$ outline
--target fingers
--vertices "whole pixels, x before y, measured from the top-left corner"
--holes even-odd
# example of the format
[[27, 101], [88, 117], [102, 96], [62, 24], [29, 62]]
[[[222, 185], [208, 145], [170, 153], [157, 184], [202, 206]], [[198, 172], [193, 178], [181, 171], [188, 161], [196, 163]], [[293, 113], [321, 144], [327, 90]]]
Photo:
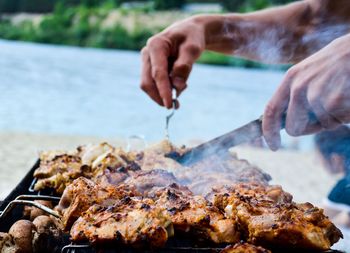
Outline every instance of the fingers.
[[313, 107], [309, 103], [309, 101], [305, 95], [305, 91], [299, 91], [298, 89], [294, 89], [291, 93], [290, 100], [288, 107], [287, 113], [285, 130], [289, 135], [294, 136], [306, 135], [315, 133], [320, 131], [324, 128], [320, 123], [317, 116], [314, 111]]
[[262, 125], [264, 137], [267, 144], [271, 150], [276, 151], [281, 145], [281, 141], [280, 132], [282, 124], [282, 119], [284, 114], [287, 110], [290, 99], [291, 85], [297, 72], [293, 69], [290, 69], [285, 76], [281, 84], [273, 96], [270, 100], [265, 108]]
[[265, 140], [271, 150], [276, 151], [280, 147], [281, 143], [280, 131], [282, 123], [282, 117], [287, 108], [289, 100], [289, 95], [290, 89], [289, 84], [285, 82], [280, 85], [277, 91], [267, 105], [264, 112], [263, 122], [262, 127], [263, 125], [263, 132]]
[[141, 52], [142, 58], [142, 62], [141, 83], [141, 89], [147, 93], [153, 100], [161, 106], [164, 106], [162, 99], [159, 93], [156, 85], [153, 80], [152, 75], [151, 68], [151, 64], [148, 51], [145, 47]]
[[148, 43], [148, 47], [151, 65], [151, 72], [152, 76], [164, 105], [166, 107], [169, 109], [172, 108], [172, 96], [171, 91], [172, 89], [169, 77], [168, 66], [169, 66], [168, 59], [170, 55], [170, 46], [163, 40], [158, 39], [154, 39]]
[[182, 92], [182, 91], [186, 89], [187, 85], [186, 83], [190, 73], [193, 65], [196, 60], [200, 55], [202, 51], [200, 47], [195, 44], [188, 43], [184, 43], [180, 46], [177, 59], [174, 63], [173, 68], [171, 74], [171, 78], [173, 86], [176, 88], [177, 92], [177, 96], [179, 96]]
[[291, 88], [291, 92], [290, 99], [288, 106], [285, 129], [288, 134], [292, 136], [299, 136], [305, 134], [306, 130], [310, 131], [310, 127], [317, 123], [318, 123], [316, 116], [312, 123], [310, 117], [312, 109], [308, 101], [306, 94], [306, 86], [301, 82], [295, 85]]
[[316, 116], [319, 123], [319, 126], [323, 129], [333, 129], [342, 124], [342, 122], [340, 121], [326, 110], [321, 100], [322, 96], [323, 97], [318, 90], [315, 90], [311, 89], [308, 91], [307, 98], [308, 100], [313, 112]]
[[310, 122], [305, 128], [302, 134], [303, 135], [307, 135], [316, 133], [321, 131], [324, 130], [324, 129], [321, 124], [317, 121], [313, 120], [314, 121], [310, 121]]
[[342, 86], [340, 91], [333, 91], [333, 93], [323, 100], [326, 100], [323, 102], [325, 110], [340, 124], [337, 125], [342, 124], [349, 123], [350, 121], [350, 105], [349, 100], [348, 89], [344, 89]]
[[[172, 96], [172, 88], [175, 88], [178, 96], [187, 88], [187, 81], [193, 65], [195, 61], [200, 55], [204, 47], [200, 41], [196, 41], [196, 37], [186, 40], [183, 35], [179, 35], [175, 33], [171, 36], [162, 34], [151, 38], [142, 52], [142, 56], [143, 60], [141, 88], [155, 101], [159, 104], [163, 105], [169, 109], [173, 107]], [[179, 107], [179, 103], [177, 103], [175, 107]]]

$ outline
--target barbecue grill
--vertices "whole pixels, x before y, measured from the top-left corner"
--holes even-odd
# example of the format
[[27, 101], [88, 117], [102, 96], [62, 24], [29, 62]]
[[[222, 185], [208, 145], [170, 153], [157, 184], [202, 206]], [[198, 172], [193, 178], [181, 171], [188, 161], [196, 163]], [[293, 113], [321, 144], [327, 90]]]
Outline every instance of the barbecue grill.
[[[57, 215], [50, 209], [32, 201], [36, 200], [49, 200], [57, 204], [60, 199], [57, 195], [56, 197], [53, 192], [47, 190], [38, 192], [34, 191], [33, 187], [36, 181], [33, 177], [34, 171], [39, 167], [40, 161], [38, 160], [21, 181], [3, 201], [0, 201], [0, 232], [7, 232], [12, 224], [23, 217], [23, 206], [28, 205], [37, 207], [52, 215]], [[139, 250], [113, 245], [102, 246], [104, 248], [98, 248], [88, 244], [72, 244], [69, 239], [69, 235], [65, 235], [62, 241], [64, 243], [58, 247], [62, 253], [79, 253], [116, 252], [125, 253], [146, 252], [169, 253], [209, 253], [220, 252], [226, 245], [215, 246], [211, 247], [201, 245], [201, 243], [193, 239], [186, 237], [182, 237], [170, 238], [167, 243], [162, 249], [152, 250]], [[292, 249], [288, 250], [285, 249], [281, 250], [275, 249], [273, 253], [309, 253], [312, 251], [304, 251]], [[330, 250], [323, 253], [345, 253], [335, 250]]]

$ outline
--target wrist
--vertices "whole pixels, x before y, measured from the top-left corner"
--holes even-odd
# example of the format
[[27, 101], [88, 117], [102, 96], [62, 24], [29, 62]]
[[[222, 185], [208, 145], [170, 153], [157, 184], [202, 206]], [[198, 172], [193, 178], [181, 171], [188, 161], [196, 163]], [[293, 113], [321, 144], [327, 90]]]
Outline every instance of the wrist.
[[238, 45], [238, 41], [240, 40], [239, 36], [238, 28], [237, 24], [241, 18], [239, 14], [230, 14], [226, 15], [199, 15], [192, 17], [194, 23], [200, 26], [203, 31], [204, 35], [205, 45], [205, 49], [215, 51], [227, 53], [231, 53], [235, 49], [234, 47]]

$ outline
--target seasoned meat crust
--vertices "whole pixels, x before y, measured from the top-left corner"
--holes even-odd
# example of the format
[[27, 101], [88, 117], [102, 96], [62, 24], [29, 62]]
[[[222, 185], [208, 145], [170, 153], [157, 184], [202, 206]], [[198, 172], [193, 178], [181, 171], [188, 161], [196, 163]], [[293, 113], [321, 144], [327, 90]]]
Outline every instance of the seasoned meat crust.
[[[40, 166], [34, 173], [34, 177], [38, 179], [37, 183], [35, 185], [35, 190], [39, 191], [40, 190], [49, 188], [55, 190], [57, 194], [62, 194], [65, 188], [75, 179], [82, 176], [99, 181], [117, 184], [123, 181], [128, 175], [124, 173], [119, 173], [118, 169], [123, 168], [127, 168], [131, 170], [137, 170], [141, 168], [134, 162], [137, 160], [137, 154], [133, 152], [126, 152], [119, 148], [115, 148], [105, 142], [98, 145], [89, 145], [78, 147], [76, 151], [67, 153], [51, 151], [52, 152], [42, 152], [40, 155]], [[111, 176], [111, 171], [117, 174]]]
[[168, 187], [156, 189], [148, 195], [155, 200], [156, 205], [165, 209], [170, 216], [176, 233], [176, 231], [189, 232], [195, 235], [199, 240], [209, 240], [215, 243], [234, 243], [239, 241], [240, 235], [237, 224], [234, 219], [229, 219], [225, 218], [222, 212], [206, 200], [201, 196], [195, 196], [187, 189], [174, 184]]
[[35, 190], [39, 190], [47, 188], [51, 188], [55, 189], [58, 193], [62, 193], [66, 186], [70, 183], [70, 179], [74, 179], [78, 177], [83, 174], [81, 160], [78, 156], [64, 154], [62, 155], [55, 156], [50, 160], [44, 160], [42, 155], [40, 166], [34, 173], [34, 177], [38, 178], [38, 181], [35, 185]]
[[[48, 188], [54, 189], [58, 194], [62, 194], [65, 188], [75, 179], [81, 176], [88, 178], [96, 182], [104, 184], [112, 184], [117, 185], [125, 181], [131, 181], [135, 185], [143, 192], [149, 189], [141, 189], [150, 186], [153, 184], [157, 186], [166, 186], [172, 183], [179, 183], [187, 186], [196, 194], [205, 196], [214, 187], [240, 182], [258, 182], [266, 185], [271, 178], [269, 175], [244, 160], [240, 160], [233, 155], [228, 154], [225, 158], [214, 156], [209, 157], [202, 161], [190, 167], [183, 166], [172, 159], [164, 156], [169, 153], [174, 153], [181, 154], [187, 150], [184, 148], [177, 148], [167, 141], [163, 141], [155, 145], [153, 145], [141, 152], [126, 152], [119, 148], [115, 148], [108, 144], [104, 143], [97, 145], [88, 145], [79, 147], [76, 151], [67, 153], [61, 152], [42, 152], [40, 158], [40, 167], [35, 171], [34, 176], [39, 180], [35, 185], [35, 190], [40, 190]], [[158, 173], [163, 173], [163, 177], [156, 175]], [[151, 178], [155, 175], [156, 180]]]
[[123, 184], [118, 186], [110, 185], [103, 186], [99, 185], [88, 179], [82, 177], [77, 179], [71, 184], [66, 188], [58, 205], [56, 209], [62, 216], [62, 224], [67, 231], [72, 225], [76, 219], [77, 219], [87, 210], [94, 204], [98, 204], [102, 206], [109, 206], [113, 205], [116, 200], [119, 200], [127, 196], [131, 197], [136, 196], [140, 196], [140, 193], [132, 186]]
[[85, 212], [74, 224], [71, 230], [71, 239], [76, 242], [89, 240], [92, 243], [99, 244], [111, 242], [139, 247], [141, 246], [155, 248], [162, 247], [166, 242], [169, 236], [168, 231], [172, 234], [172, 224], [170, 218], [163, 209], [158, 207], [151, 199], [141, 198], [132, 198], [127, 197], [117, 201], [112, 206], [106, 207], [99, 205], [94, 205]]
[[174, 153], [180, 155], [187, 150], [184, 148], [177, 148], [167, 141], [163, 141], [150, 147], [143, 152], [142, 158], [138, 162], [142, 170], [152, 170], [161, 169], [166, 170], [174, 174], [174, 175], [181, 184], [188, 186], [191, 191], [195, 194], [204, 196], [210, 192], [213, 187], [225, 185], [232, 185], [233, 183], [244, 182], [258, 182], [262, 184], [267, 184], [271, 179], [271, 177], [255, 166], [251, 165], [245, 160], [240, 160], [233, 154], [228, 153], [225, 157], [212, 155], [193, 165], [191, 167], [183, 166], [172, 159], [165, 156], [165, 154]]
[[261, 247], [246, 243], [236, 243], [238, 244], [228, 246], [219, 253], [270, 253], [272, 252], [268, 250]]
[[134, 173], [129, 177], [125, 180], [125, 184], [132, 185], [136, 187], [138, 191], [142, 192], [143, 194], [147, 194], [147, 192], [152, 190], [155, 187], [165, 187], [171, 185], [175, 183], [179, 183], [178, 181], [173, 174], [165, 170], [157, 169], [153, 170], [147, 171], [138, 171]]
[[[252, 244], [288, 248], [327, 250], [343, 236], [324, 214], [322, 210], [308, 203], [300, 204], [294, 203], [291, 195], [278, 186], [269, 185], [270, 176], [251, 164], [234, 156], [220, 157], [212, 156], [191, 167], [185, 167], [164, 155], [172, 151], [180, 155], [186, 149], [178, 149], [166, 141], [140, 152], [126, 152], [121, 149], [115, 148], [106, 143], [83, 146], [71, 153], [53, 152], [45, 152], [41, 154], [41, 166], [35, 173], [37, 180], [36, 189], [54, 188], [58, 194], [63, 192], [59, 205], [55, 208], [60, 214], [64, 229], [69, 232], [75, 241], [89, 241], [93, 243], [99, 243], [117, 241], [121, 244], [126, 244], [135, 246], [148, 245], [152, 247], [161, 247], [169, 236], [186, 233], [207, 244], [236, 243], [242, 240]], [[248, 250], [258, 250], [246, 244], [231, 247], [226, 250]]]
[[216, 190], [213, 199], [214, 205], [225, 212], [226, 216], [238, 219], [245, 233], [245, 237], [247, 241], [254, 244], [263, 245], [278, 246], [320, 250], [327, 250], [342, 237], [340, 230], [335, 227], [323, 213], [323, 210], [316, 207], [309, 203], [297, 204], [292, 201], [292, 196], [288, 193], [284, 192], [280, 186], [268, 186], [250, 183], [242, 183], [234, 186]]

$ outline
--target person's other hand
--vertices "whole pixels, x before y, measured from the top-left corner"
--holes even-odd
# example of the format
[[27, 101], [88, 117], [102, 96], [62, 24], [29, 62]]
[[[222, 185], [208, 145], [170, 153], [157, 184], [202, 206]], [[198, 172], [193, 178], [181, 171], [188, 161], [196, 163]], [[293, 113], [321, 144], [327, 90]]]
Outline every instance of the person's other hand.
[[171, 89], [175, 88], [177, 92], [177, 97], [187, 86], [187, 80], [191, 71], [192, 66], [201, 54], [205, 47], [205, 32], [203, 26], [197, 22], [195, 18], [190, 18], [174, 24], [162, 32], [152, 37], [148, 40], [147, 44], [142, 50], [142, 62], [141, 85], [141, 89], [147, 93], [152, 99], [160, 105], [168, 108], [172, 108], [172, 97]]
[[[267, 143], [272, 150], [277, 150], [281, 144], [280, 132], [282, 116], [286, 111], [286, 123], [285, 128], [287, 133], [292, 136], [299, 136], [318, 132], [324, 129], [332, 129], [342, 124], [350, 122], [350, 36], [348, 35], [335, 40], [327, 46], [308, 58], [294, 66], [288, 71], [277, 91], [270, 100], [265, 109], [263, 121], [263, 130], [265, 139]], [[309, 116], [315, 114], [317, 121], [310, 121]]]

